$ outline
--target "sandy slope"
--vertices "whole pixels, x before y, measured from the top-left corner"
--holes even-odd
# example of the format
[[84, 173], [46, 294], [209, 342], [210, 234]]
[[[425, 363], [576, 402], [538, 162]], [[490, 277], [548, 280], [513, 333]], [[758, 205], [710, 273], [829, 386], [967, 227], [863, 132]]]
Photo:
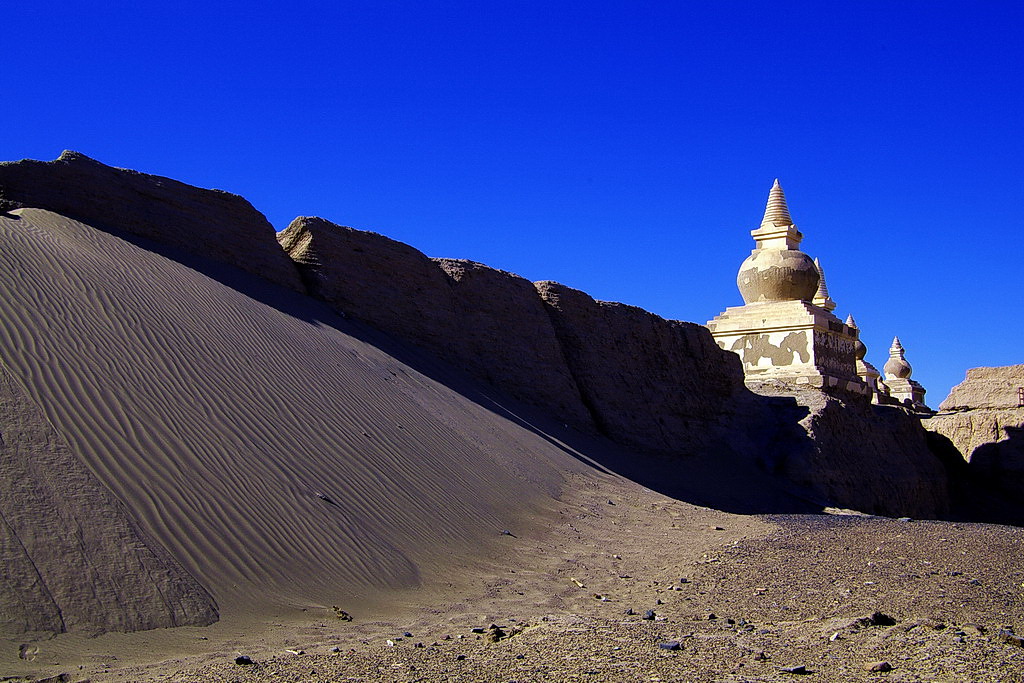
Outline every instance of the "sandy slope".
[[565, 472], [578, 462], [545, 439], [509, 423], [347, 333], [367, 333], [311, 301], [225, 268], [223, 279], [246, 293], [117, 237], [43, 211], [27, 209], [0, 219], [0, 310], [4, 359], [76, 454], [133, 511], [141, 525], [213, 593], [225, 613], [286, 600], [329, 604], [368, 595], [371, 588], [412, 587], [453, 553], [469, 556], [551, 502]]

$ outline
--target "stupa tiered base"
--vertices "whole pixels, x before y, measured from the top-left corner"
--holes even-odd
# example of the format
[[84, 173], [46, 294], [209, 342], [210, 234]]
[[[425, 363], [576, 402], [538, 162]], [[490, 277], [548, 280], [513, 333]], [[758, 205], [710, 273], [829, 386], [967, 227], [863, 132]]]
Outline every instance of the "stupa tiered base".
[[858, 330], [848, 326], [827, 310], [807, 301], [791, 300], [756, 302], [729, 308], [707, 324], [721, 348], [737, 353], [742, 360], [746, 381], [753, 383], [766, 380], [778, 380], [824, 389], [833, 389], [868, 396], [871, 389], [856, 374], [853, 359]]

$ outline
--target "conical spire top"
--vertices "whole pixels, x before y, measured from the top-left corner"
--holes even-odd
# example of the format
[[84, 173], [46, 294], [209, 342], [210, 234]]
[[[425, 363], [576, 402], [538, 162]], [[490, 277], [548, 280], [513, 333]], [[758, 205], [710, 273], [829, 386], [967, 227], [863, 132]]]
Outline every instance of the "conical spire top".
[[851, 313], [846, 319], [845, 324], [850, 327], [859, 329], [854, 318]]
[[816, 305], [823, 307], [828, 311], [833, 311], [836, 307], [836, 303], [830, 298], [823, 270], [818, 258], [814, 258], [814, 265], [819, 277], [817, 291], [813, 298], [812, 302]]
[[895, 336], [891, 346], [890, 351], [890, 355], [897, 355], [902, 357], [905, 351], [898, 337], [899, 336]]
[[777, 177], [770, 191], [764, 215], [760, 227], [762, 228], [783, 227], [788, 226], [793, 224], [788, 208], [784, 193]]

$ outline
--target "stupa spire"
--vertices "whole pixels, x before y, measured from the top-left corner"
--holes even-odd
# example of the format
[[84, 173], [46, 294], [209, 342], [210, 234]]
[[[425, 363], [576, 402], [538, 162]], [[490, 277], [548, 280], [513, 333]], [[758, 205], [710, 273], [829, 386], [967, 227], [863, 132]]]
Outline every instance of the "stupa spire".
[[784, 193], [777, 177], [770, 191], [765, 211], [760, 227], [762, 228], [783, 227], [788, 226], [793, 224], [789, 211]]
[[836, 303], [830, 298], [823, 270], [818, 258], [814, 258], [814, 265], [819, 277], [817, 291], [812, 300], [814, 304], [822, 307], [831, 312], [836, 308]]

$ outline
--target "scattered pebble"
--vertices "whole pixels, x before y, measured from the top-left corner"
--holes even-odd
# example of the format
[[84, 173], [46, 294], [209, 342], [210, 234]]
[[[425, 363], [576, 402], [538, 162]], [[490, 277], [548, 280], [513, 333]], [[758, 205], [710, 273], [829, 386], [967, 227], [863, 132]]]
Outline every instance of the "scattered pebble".
[[669, 641], [665, 642], [659, 643], [659, 648], [666, 650], [681, 650], [682, 647], [679, 641]]
[[654, 610], [650, 609], [643, 614], [642, 619], [647, 620], [654, 620], [656, 615]]
[[785, 673], [801, 675], [805, 675], [810, 673], [804, 665], [796, 665], [798, 666], [782, 667], [778, 671]]
[[997, 635], [998, 640], [1004, 643], [1021, 647], [1024, 647], [1024, 638], [1015, 634], [1011, 631], [1002, 628]]
[[870, 672], [888, 672], [892, 670], [892, 666], [886, 661], [877, 661], [875, 662], [870, 662], [863, 665], [864, 670]]
[[243, 655], [239, 655], [234, 660], [236, 665], [245, 666], [254, 664], [254, 661], [250, 657]]

